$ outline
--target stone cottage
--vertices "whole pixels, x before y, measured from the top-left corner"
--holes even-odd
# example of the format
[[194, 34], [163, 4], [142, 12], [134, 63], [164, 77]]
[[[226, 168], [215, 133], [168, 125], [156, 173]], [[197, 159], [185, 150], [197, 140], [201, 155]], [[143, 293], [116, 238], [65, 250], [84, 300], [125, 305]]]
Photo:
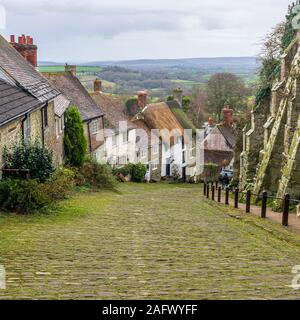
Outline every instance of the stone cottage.
[[57, 129], [57, 121], [63, 128], [63, 120], [59, 121], [63, 116], [66, 109], [69, 103], [51, 84], [36, 71], [37, 51], [37, 47], [33, 43], [33, 39], [29, 36], [22, 35], [18, 39], [18, 43], [15, 42], [15, 36], [11, 36], [10, 44], [0, 35], [0, 115], [1, 167], [2, 165], [2, 153], [5, 146], [9, 147], [21, 139], [28, 139], [37, 140], [48, 149], [53, 151], [57, 166], [63, 163], [63, 130]]
[[89, 94], [76, 76], [76, 66], [66, 65], [64, 72], [42, 73], [45, 78], [70, 101], [70, 105], [73, 105], [77, 107], [81, 115], [84, 126], [84, 131], [88, 144], [88, 153], [98, 159], [101, 159], [101, 147], [104, 142], [103, 130], [104, 128], [104, 122], [103, 118], [104, 114], [100, 107], [96, 103]]

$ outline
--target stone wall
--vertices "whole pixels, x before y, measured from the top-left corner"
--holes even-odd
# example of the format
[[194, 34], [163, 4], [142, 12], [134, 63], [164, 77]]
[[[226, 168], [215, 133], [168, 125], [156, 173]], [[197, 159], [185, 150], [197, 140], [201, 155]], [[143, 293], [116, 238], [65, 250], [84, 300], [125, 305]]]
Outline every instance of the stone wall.
[[300, 38], [298, 34], [296, 39], [286, 51], [282, 58], [282, 68], [280, 78], [273, 85], [271, 100], [262, 101], [252, 113], [251, 127], [249, 131], [244, 130], [244, 141], [243, 152], [241, 156], [240, 186], [243, 190], [247, 184], [252, 183], [254, 192], [258, 194], [265, 190], [274, 195], [281, 197], [287, 192], [295, 197], [299, 197], [300, 193], [300, 120], [299, 116], [300, 112], [300, 51], [299, 44]]

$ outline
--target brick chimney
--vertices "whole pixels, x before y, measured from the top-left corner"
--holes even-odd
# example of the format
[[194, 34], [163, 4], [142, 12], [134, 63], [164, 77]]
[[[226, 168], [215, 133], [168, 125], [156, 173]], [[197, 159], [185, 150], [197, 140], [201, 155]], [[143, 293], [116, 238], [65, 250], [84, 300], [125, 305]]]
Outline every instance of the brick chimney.
[[66, 62], [65, 67], [65, 72], [70, 72], [75, 76], [76, 76], [77, 70], [77, 69], [76, 65], [68, 65]]
[[96, 79], [94, 82], [94, 92], [102, 92], [102, 81], [100, 79]]
[[16, 43], [15, 39], [15, 35], [11, 35], [10, 38], [10, 42], [13, 47], [30, 63], [35, 67], [37, 67], [37, 46], [33, 43], [33, 39], [31, 36], [27, 36], [23, 35], [18, 37], [18, 43]]
[[177, 88], [173, 90], [173, 96], [174, 100], [177, 100], [181, 105], [182, 103], [183, 92], [182, 88]]
[[210, 117], [208, 120], [208, 124], [209, 126], [213, 126], [214, 124], [214, 120]]
[[223, 110], [223, 121], [226, 125], [232, 127], [233, 125], [233, 121], [234, 123], [233, 119], [234, 111], [228, 107], [225, 107]]
[[139, 109], [143, 110], [146, 107], [147, 103], [147, 99], [148, 93], [145, 91], [139, 91], [138, 94], [138, 105]]

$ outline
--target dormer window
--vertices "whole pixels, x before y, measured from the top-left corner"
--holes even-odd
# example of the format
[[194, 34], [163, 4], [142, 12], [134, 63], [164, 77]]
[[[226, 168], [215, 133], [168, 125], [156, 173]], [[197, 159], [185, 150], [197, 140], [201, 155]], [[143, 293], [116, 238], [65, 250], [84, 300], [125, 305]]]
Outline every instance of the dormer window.
[[97, 134], [99, 130], [98, 126], [98, 122], [99, 121], [95, 120], [93, 122], [92, 120], [91, 126], [92, 134]]

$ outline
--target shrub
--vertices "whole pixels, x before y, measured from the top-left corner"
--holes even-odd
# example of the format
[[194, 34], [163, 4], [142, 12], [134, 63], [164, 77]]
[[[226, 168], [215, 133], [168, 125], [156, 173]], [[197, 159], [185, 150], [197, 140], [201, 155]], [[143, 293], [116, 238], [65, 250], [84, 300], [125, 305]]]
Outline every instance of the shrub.
[[65, 128], [64, 143], [66, 163], [67, 164], [72, 167], [79, 167], [83, 164], [86, 154], [87, 147], [87, 143], [86, 139], [84, 135], [84, 130], [81, 117], [79, 112], [77, 108], [74, 106], [67, 110], [66, 115], [66, 123]]
[[135, 164], [130, 163], [124, 166], [113, 170], [113, 174], [116, 175], [121, 174], [125, 177], [131, 175], [132, 182], [133, 181], [138, 182], [142, 182], [145, 178], [145, 177], [147, 170], [146, 165], [145, 165], [141, 163]]
[[36, 180], [5, 179], [5, 180], [0, 181], [0, 206], [2, 210], [15, 212], [26, 213], [35, 211], [49, 205], [51, 201], [47, 193], [43, 192], [42, 185]]
[[139, 163], [132, 166], [132, 170], [131, 172], [133, 181], [137, 182], [141, 182], [144, 181], [147, 170], [146, 166], [144, 164], [140, 163]]
[[49, 197], [51, 202], [53, 201], [65, 199], [68, 194], [73, 188], [75, 184], [74, 177], [75, 179], [75, 174], [72, 170], [64, 168], [59, 168], [55, 173], [42, 187]]
[[[22, 141], [9, 148], [5, 147], [3, 155], [4, 165], [4, 169], [9, 169], [30, 170], [30, 176], [32, 179], [36, 179], [42, 182], [47, 180], [55, 170], [53, 163], [53, 156], [51, 152], [45, 148], [41, 146], [39, 142]], [[21, 178], [21, 176], [18, 177]]]
[[83, 184], [88, 184], [94, 187], [99, 188], [114, 188], [116, 184], [116, 180], [112, 174], [112, 170], [110, 166], [106, 164], [101, 164], [99, 163], [95, 160], [87, 160], [79, 170], [76, 174], [80, 176], [81, 182]]
[[50, 179], [43, 183], [41, 183], [37, 180], [12, 179], [8, 178], [0, 181], [0, 209], [2, 210], [21, 213], [33, 213], [33, 212], [51, 205], [57, 201], [65, 198], [74, 185], [74, 174], [71, 170], [65, 169], [59, 169]]
[[212, 163], [208, 163], [204, 165], [204, 170], [202, 175], [203, 177], [204, 182], [214, 182], [219, 180], [219, 168], [217, 164]]

